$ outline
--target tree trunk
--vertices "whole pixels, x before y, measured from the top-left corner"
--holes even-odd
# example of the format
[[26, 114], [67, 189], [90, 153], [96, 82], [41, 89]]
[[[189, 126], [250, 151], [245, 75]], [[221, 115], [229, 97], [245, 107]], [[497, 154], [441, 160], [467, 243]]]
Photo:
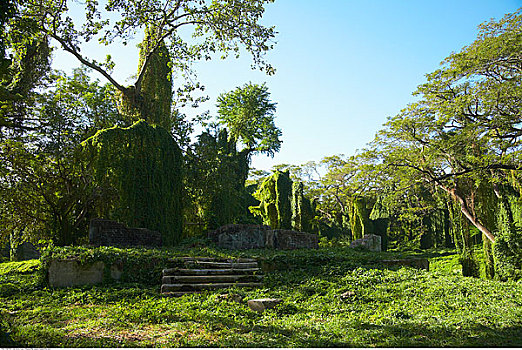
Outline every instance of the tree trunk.
[[439, 186], [454, 198], [460, 205], [461, 211], [468, 220], [482, 233], [492, 242], [495, 242], [495, 236], [484, 226], [478, 221], [476, 217], [472, 215], [466, 204], [465, 200], [458, 194], [457, 195], [456, 189], [451, 189], [446, 187], [439, 184]]

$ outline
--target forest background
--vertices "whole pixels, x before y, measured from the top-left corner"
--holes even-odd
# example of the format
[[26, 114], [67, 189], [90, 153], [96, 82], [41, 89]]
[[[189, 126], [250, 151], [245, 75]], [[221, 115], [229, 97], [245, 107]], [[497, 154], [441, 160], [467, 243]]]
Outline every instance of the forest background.
[[[161, 231], [165, 245], [174, 245], [184, 237], [196, 235], [229, 223], [264, 223], [276, 228], [288, 228], [320, 234], [323, 245], [344, 244], [370, 233], [381, 235], [384, 249], [457, 247], [465, 275], [478, 275], [479, 263], [473, 254], [479, 244], [484, 251], [487, 278], [519, 279], [521, 275], [520, 146], [521, 14], [517, 11], [481, 25], [476, 40], [446, 58], [440, 68], [428, 74], [415, 93], [416, 99], [391, 118], [368, 146], [352, 156], [335, 155], [301, 165], [275, 165], [272, 172], [250, 171], [253, 155], [275, 155], [282, 146], [282, 130], [275, 123], [277, 107], [266, 83], [247, 83], [217, 96], [215, 115], [185, 113], [183, 108], [195, 108], [206, 100], [192, 61], [209, 60], [220, 55], [251, 54], [254, 67], [269, 75], [275, 72], [264, 54], [274, 48], [276, 30], [261, 21], [267, 1], [238, 1], [176, 1], [172, 2], [110, 1], [100, 6], [96, 1], [85, 1], [83, 26], [69, 16], [67, 2], [8, 1], [2, 9], [2, 105], [0, 121], [2, 148], [0, 220], [2, 224], [2, 240], [15, 247], [26, 239], [43, 245], [47, 239], [59, 245], [86, 244], [89, 218], [104, 217]], [[139, 29], [145, 33], [139, 48], [137, 73], [130, 85], [123, 84], [112, 72], [119, 62], [108, 56], [101, 62], [82, 46], [95, 38], [101, 45], [131, 40]], [[53, 45], [80, 61], [83, 66], [69, 74], [51, 69], [50, 53]], [[97, 72], [110, 83], [103, 85], [85, 67]], [[117, 13], [117, 19], [104, 14]], [[172, 84], [181, 78], [184, 84]]]

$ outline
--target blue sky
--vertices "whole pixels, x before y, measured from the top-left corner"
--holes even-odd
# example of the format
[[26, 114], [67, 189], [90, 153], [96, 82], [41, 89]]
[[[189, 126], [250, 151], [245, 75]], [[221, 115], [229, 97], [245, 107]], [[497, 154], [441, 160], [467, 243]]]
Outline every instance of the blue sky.
[[[351, 155], [371, 141], [388, 117], [396, 114], [414, 98], [410, 95], [424, 80], [424, 75], [438, 68], [440, 62], [452, 52], [456, 52], [476, 38], [478, 24], [493, 18], [498, 19], [522, 6], [522, 0], [365, 0], [278, 0], [268, 5], [263, 21], [264, 25], [275, 25], [278, 32], [277, 45], [267, 56], [268, 60], [278, 70], [273, 77], [250, 69], [251, 57], [203, 62], [194, 66], [211, 99], [198, 110], [183, 110], [187, 114], [196, 114], [208, 109], [214, 115], [217, 95], [249, 82], [260, 83], [266, 82], [273, 101], [277, 103], [276, 124], [283, 131], [281, 151], [273, 157], [255, 156], [252, 161], [253, 168], [269, 170], [273, 165], [284, 163], [299, 164], [337, 154]], [[117, 65], [115, 76], [121, 80], [136, 72], [137, 64], [137, 49], [131, 46], [111, 52]], [[54, 60], [54, 67], [67, 70], [78, 65], [72, 58], [64, 54], [57, 54]], [[91, 46], [87, 50], [98, 53], [98, 48]]]

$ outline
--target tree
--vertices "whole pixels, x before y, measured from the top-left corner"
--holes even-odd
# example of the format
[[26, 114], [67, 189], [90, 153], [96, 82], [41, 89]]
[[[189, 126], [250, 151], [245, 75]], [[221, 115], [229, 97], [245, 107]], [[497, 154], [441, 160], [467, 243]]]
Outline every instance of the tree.
[[200, 232], [206, 229], [215, 229], [223, 225], [234, 223], [251, 223], [252, 219], [247, 209], [247, 202], [250, 196], [247, 192], [245, 185], [248, 173], [248, 158], [246, 152], [237, 151], [235, 142], [229, 139], [227, 129], [217, 129], [213, 130], [209, 129], [198, 136], [198, 140], [192, 146], [187, 154], [185, 168], [186, 182], [185, 186], [187, 200], [185, 206], [185, 212], [188, 221], [193, 224], [197, 224]]
[[276, 104], [270, 100], [270, 94], [265, 84], [261, 85], [249, 83], [230, 92], [220, 95], [217, 100], [218, 114], [218, 121], [226, 127], [229, 131], [229, 137], [235, 142], [241, 142], [249, 154], [260, 153], [264, 153], [270, 156], [279, 151], [282, 142], [279, 138], [281, 135], [281, 130], [274, 125], [274, 114], [276, 110]]
[[52, 73], [55, 85], [35, 98], [35, 106], [28, 111], [37, 123], [33, 129], [0, 141], [0, 223], [3, 228], [2, 235], [11, 232], [11, 237], [0, 237], [2, 239], [11, 239], [12, 246], [25, 240], [53, 239], [56, 244], [63, 245], [75, 243], [86, 238], [88, 221], [93, 214], [97, 202], [106, 202], [108, 194], [97, 188], [92, 186], [92, 174], [88, 167], [89, 160], [78, 152], [78, 143], [95, 133], [97, 129], [107, 127], [119, 121], [119, 116], [113, 102], [112, 89], [107, 86], [100, 86], [98, 81], [91, 81], [85, 69], [78, 69], [73, 72], [72, 76], [66, 76], [61, 73]]
[[[159, 125], [171, 132], [173, 125], [173, 120], [171, 119], [172, 91], [172, 78], [171, 63], [170, 55], [163, 40], [158, 47], [148, 58], [149, 63], [143, 73], [141, 92], [140, 94], [121, 94], [120, 99], [120, 112], [128, 117], [132, 123], [140, 119], [144, 119], [150, 123]], [[140, 58], [138, 68], [138, 74], [147, 60], [147, 54], [150, 50], [150, 45], [155, 41], [154, 37], [158, 34], [155, 26], [147, 26], [145, 30], [145, 37], [143, 41], [140, 45]]]
[[[457, 246], [461, 248], [463, 267], [469, 265], [469, 271], [477, 270], [472, 265], [470, 231], [465, 222], [460, 222], [461, 216], [483, 235], [486, 256], [491, 257], [492, 245], [495, 252], [495, 266], [511, 266], [512, 271], [519, 271], [522, 260], [522, 255], [517, 247], [522, 245], [522, 236], [518, 233], [508, 198], [513, 191], [513, 182], [517, 181], [521, 167], [522, 76], [522, 15], [520, 10], [497, 21], [491, 21], [481, 25], [478, 37], [472, 44], [449, 56], [443, 63], [443, 67], [427, 76], [427, 82], [419, 86], [415, 93], [419, 98], [386, 123], [385, 129], [379, 132], [373, 144], [373, 151], [380, 155], [379, 162], [395, 170], [394, 178], [401, 184], [398, 188], [410, 188], [417, 183], [422, 183], [435, 194], [442, 190], [453, 203], [447, 207], [455, 226], [453, 230]], [[500, 244], [496, 244], [499, 232], [502, 237]]]
[[[214, 0], [210, 1], [188, 0], [162, 0], [158, 1], [140, 0], [109, 0], [104, 6], [93, 0], [73, 4], [82, 7], [85, 14], [85, 21], [80, 26], [67, 12], [72, 1], [64, 0], [52, 0], [43, 3], [39, 0], [28, 0], [19, 6], [20, 10], [16, 20], [34, 19], [37, 29], [41, 35], [54, 39], [58, 43], [60, 48], [70, 53], [82, 63], [105, 77], [131, 104], [137, 102], [133, 107], [140, 110], [146, 73], [159, 53], [167, 49], [172, 60], [169, 67], [174, 74], [190, 74], [190, 64], [196, 60], [211, 59], [214, 53], [221, 53], [223, 58], [232, 52], [238, 57], [240, 48], [244, 47], [253, 57], [254, 65], [270, 74], [274, 72], [273, 68], [263, 60], [264, 53], [273, 47], [272, 41], [275, 35], [274, 27], [266, 28], [258, 23], [264, 12], [264, 5], [274, 0]], [[84, 53], [81, 49], [83, 44], [95, 39], [104, 46], [119, 42], [124, 45], [140, 30], [152, 25], [153, 34], [148, 36], [147, 43], [141, 47], [140, 70], [133, 85], [125, 86], [115, 80], [111, 73], [115, 65], [109, 54], [105, 62], [98, 62]], [[186, 88], [192, 90], [194, 85], [189, 84]]]
[[384, 130], [380, 132], [375, 143], [382, 153], [384, 161], [391, 166], [405, 168], [411, 177], [434, 184], [447, 193], [458, 203], [464, 216], [491, 241], [495, 240], [494, 233], [482, 223], [473, 201], [479, 188], [476, 184], [486, 181], [490, 183], [490, 190], [498, 196], [502, 196], [495, 188], [499, 182], [505, 181], [507, 170], [520, 170], [520, 144], [522, 113], [522, 58], [520, 54], [522, 47], [522, 15], [518, 12], [506, 16], [498, 22], [493, 21], [483, 24], [477, 40], [460, 52], [449, 56], [444, 62], [444, 67], [426, 76], [428, 81], [419, 87], [415, 94], [421, 96], [420, 101], [410, 105], [397, 116], [389, 120]]
[[2, 2], [0, 9], [0, 120], [0, 138], [2, 134], [34, 129], [37, 122], [28, 110], [35, 102], [37, 94], [33, 91], [45, 82], [44, 78], [50, 70], [50, 50], [47, 37], [36, 30], [36, 20], [31, 17], [21, 17], [19, 11], [20, 3], [15, 0]]

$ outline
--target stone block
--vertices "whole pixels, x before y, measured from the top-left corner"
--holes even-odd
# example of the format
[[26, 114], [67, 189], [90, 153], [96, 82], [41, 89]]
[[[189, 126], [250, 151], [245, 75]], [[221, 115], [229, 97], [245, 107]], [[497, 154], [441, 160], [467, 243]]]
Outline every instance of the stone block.
[[279, 249], [285, 250], [305, 248], [311, 248], [313, 249], [318, 248], [318, 239], [317, 235], [302, 232], [298, 232], [290, 230], [274, 230], [274, 248]]
[[248, 300], [247, 304], [251, 310], [258, 312], [263, 312], [267, 309], [272, 309], [277, 305], [282, 302], [282, 299], [265, 298], [263, 299], [256, 299]]
[[154, 247], [161, 246], [162, 244], [161, 234], [159, 232], [143, 228], [129, 228], [123, 224], [114, 221], [101, 219], [92, 219], [89, 228], [89, 242], [94, 245], [99, 246], [117, 246], [121, 247], [134, 246], [150, 246]]
[[220, 247], [228, 249], [234, 249], [238, 250], [245, 249], [267, 248], [284, 249], [318, 248], [318, 239], [317, 235], [289, 230], [272, 230], [269, 226], [261, 225], [227, 225], [208, 233], [208, 237]]
[[86, 265], [82, 265], [76, 260], [53, 260], [50, 264], [48, 272], [49, 285], [54, 288], [69, 287], [84, 285], [93, 285], [102, 283], [105, 265], [103, 262], [99, 261]]
[[419, 269], [424, 269], [429, 272], [429, 263], [428, 259], [422, 258], [407, 258], [405, 259], [400, 259], [384, 260], [381, 262], [388, 266], [404, 266], [411, 267]]
[[356, 240], [352, 242], [351, 243], [349, 247], [351, 248], [355, 248], [359, 247], [366, 250], [374, 252], [380, 252], [381, 250], [381, 237], [377, 235], [369, 234], [363, 237], [363, 238]]

